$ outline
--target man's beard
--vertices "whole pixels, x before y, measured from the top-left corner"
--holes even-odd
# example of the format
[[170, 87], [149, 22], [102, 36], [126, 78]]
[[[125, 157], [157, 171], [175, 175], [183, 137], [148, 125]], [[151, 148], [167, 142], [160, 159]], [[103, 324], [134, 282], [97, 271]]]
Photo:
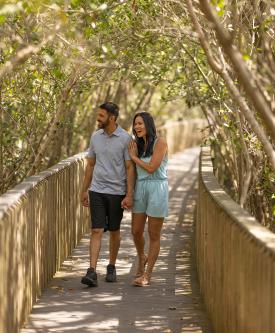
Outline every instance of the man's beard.
[[104, 122], [98, 122], [98, 129], [105, 129], [109, 124], [109, 119], [108, 119]]

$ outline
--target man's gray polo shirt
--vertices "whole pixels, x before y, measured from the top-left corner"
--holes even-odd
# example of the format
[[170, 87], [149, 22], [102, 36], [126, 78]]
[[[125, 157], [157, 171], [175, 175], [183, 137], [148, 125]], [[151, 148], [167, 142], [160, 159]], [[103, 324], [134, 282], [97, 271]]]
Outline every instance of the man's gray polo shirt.
[[87, 157], [97, 158], [94, 168], [92, 181], [89, 190], [102, 193], [121, 195], [126, 194], [126, 177], [125, 160], [131, 160], [128, 151], [128, 144], [132, 137], [124, 130], [119, 125], [114, 132], [110, 136], [101, 129], [97, 131], [92, 135], [89, 149]]

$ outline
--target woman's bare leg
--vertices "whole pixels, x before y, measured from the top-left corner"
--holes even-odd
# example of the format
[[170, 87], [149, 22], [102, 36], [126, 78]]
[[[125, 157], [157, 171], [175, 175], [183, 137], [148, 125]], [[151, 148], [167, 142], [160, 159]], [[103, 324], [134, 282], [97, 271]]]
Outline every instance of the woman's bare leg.
[[160, 218], [148, 217], [148, 229], [150, 244], [149, 243], [148, 261], [147, 268], [143, 275], [138, 278], [134, 280], [134, 285], [143, 287], [150, 284], [151, 275], [160, 250], [160, 236], [164, 218]]
[[146, 261], [146, 257], [144, 251], [145, 242], [144, 237], [144, 231], [147, 215], [144, 213], [133, 213], [132, 216], [132, 232], [133, 238], [137, 252], [138, 256], [138, 260], [139, 262], [138, 264], [137, 275], [142, 275], [144, 271], [144, 266]]
[[161, 231], [164, 219], [165, 218], [148, 217], [148, 223], [149, 243], [148, 261], [147, 268], [146, 272], [150, 278], [151, 275], [154, 267], [154, 266], [159, 254], [160, 248], [160, 239]]

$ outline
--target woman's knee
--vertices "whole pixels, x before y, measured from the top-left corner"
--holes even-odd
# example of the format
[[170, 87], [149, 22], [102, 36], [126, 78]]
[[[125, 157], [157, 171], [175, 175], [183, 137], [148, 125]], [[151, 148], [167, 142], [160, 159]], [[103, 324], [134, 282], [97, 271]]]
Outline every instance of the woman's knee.
[[148, 230], [149, 237], [150, 241], [156, 242], [160, 241], [160, 233], [156, 231]]
[[132, 236], [135, 238], [142, 238], [143, 236], [143, 229], [139, 228], [132, 228], [131, 233], [132, 231]]

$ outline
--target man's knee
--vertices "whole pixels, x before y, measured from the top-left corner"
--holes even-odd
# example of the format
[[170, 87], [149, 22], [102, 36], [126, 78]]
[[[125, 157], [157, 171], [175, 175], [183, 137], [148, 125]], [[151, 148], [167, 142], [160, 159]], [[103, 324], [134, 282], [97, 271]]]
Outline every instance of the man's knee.
[[97, 238], [101, 238], [103, 234], [104, 229], [100, 228], [93, 228], [95, 229], [91, 229], [91, 237]]
[[109, 231], [110, 235], [110, 238], [118, 240], [117, 239], [121, 240], [120, 239], [120, 230], [115, 230], [117, 231]]

